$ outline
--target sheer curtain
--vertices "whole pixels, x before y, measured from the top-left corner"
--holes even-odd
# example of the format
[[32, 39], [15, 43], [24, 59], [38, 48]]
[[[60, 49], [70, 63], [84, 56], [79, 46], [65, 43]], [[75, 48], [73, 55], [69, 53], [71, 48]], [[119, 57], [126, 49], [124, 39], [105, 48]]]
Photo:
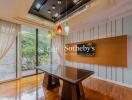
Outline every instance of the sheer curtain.
[[16, 37], [18, 33], [20, 30], [20, 25], [5, 21], [1, 20], [0, 21], [0, 60], [4, 57], [12, 45], [13, 43], [16, 39]]
[[63, 37], [58, 35], [59, 36], [57, 36], [53, 38], [52, 39], [52, 64], [64, 65], [64, 39], [63, 41], [64, 38]]

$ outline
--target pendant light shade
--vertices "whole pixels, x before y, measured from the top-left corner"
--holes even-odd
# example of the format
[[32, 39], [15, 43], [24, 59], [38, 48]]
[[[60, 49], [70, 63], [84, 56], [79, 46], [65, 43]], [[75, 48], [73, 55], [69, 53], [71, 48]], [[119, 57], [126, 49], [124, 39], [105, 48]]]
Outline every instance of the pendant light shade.
[[48, 31], [48, 38], [51, 39], [51, 31]]
[[56, 36], [56, 31], [54, 27], [53, 28], [52, 26], [48, 32], [48, 38], [52, 38], [52, 37]]
[[69, 33], [70, 28], [68, 24], [69, 23], [66, 23], [64, 29], [66, 35], [70, 34]]
[[57, 29], [57, 33], [60, 33], [58, 34], [62, 33], [62, 29], [61, 25], [58, 25]]

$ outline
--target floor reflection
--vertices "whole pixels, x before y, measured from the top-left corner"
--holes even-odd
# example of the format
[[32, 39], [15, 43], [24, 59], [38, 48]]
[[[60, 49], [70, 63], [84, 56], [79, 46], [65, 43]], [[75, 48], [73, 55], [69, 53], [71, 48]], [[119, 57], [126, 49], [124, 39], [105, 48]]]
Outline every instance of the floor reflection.
[[[11, 82], [0, 84], [0, 100], [60, 100], [60, 92], [59, 89], [60, 91], [62, 87], [62, 83], [61, 81], [61, 85], [60, 88], [58, 88], [53, 90], [49, 91], [44, 88], [43, 88], [42, 84], [43, 78], [43, 74], [39, 75], [30, 77], [24, 78], [23, 79]], [[85, 97], [87, 97], [87, 99], [85, 100], [114, 100], [106, 96], [92, 90], [89, 90], [85, 85], [84, 91], [85, 89]]]
[[28, 78], [24, 78], [20, 80], [15, 81], [7, 83], [0, 84], [0, 100], [45, 100], [45, 96], [43, 86], [42, 88], [42, 83], [43, 75], [37, 75], [39, 76], [35, 76]]

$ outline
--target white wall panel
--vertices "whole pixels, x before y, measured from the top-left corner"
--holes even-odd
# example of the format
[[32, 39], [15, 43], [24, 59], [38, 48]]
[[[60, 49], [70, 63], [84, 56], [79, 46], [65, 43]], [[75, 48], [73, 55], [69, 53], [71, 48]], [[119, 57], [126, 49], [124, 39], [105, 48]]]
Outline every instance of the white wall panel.
[[106, 67], [104, 66], [99, 66], [99, 77], [106, 79]]
[[[94, 70], [95, 72], [95, 76], [100, 77], [105, 79], [109, 79], [111, 80], [120, 82], [125, 83], [131, 85], [132, 85], [132, 16], [128, 16], [126, 17], [109, 21], [103, 24], [99, 24], [99, 28], [98, 25], [98, 24], [93, 27], [91, 25], [91, 28], [89, 27], [87, 27], [79, 32], [74, 33], [74, 35], [72, 37], [73, 40], [76, 41], [84, 41], [92, 39], [102, 38], [118, 36], [126, 34], [128, 35], [128, 68], [123, 68], [119, 67], [119, 68], [112, 66], [106, 66], [85, 64], [80, 64], [75, 62], [74, 65], [79, 67], [79, 66], [84, 69], [90, 70]], [[89, 30], [91, 29], [91, 31]]]
[[112, 67], [109, 67], [108, 65], [107, 70], [107, 79], [110, 79], [111, 81], [112, 77]]
[[123, 82], [123, 77], [124, 79], [123, 73], [123, 69], [121, 68], [117, 68], [117, 81], [119, 82]]
[[83, 31], [84, 33], [83, 29], [81, 32], [80, 30], [80, 41], [84, 41], [83, 38], [83, 34], [84, 36]]
[[85, 42], [87, 40], [86, 35], [87, 37], [87, 29], [85, 27], [84, 32], [83, 36], [84, 34], [83, 38]]
[[124, 79], [125, 83], [130, 84], [132, 85], [132, 16], [127, 16], [129, 17], [125, 17], [124, 20], [124, 34], [125, 32], [128, 36], [128, 68], [124, 70]]
[[90, 70], [93, 71], [94, 71], [94, 65], [92, 64], [90, 64]]
[[97, 24], [94, 28], [94, 39], [98, 39], [98, 35], [99, 37], [98, 32], [98, 26]]
[[116, 32], [116, 20], [112, 21], [112, 36], [115, 36]]
[[95, 74], [93, 75], [98, 76], [99, 72], [98, 74], [98, 65], [94, 65], [94, 70]]
[[94, 40], [94, 27], [91, 27], [91, 35], [90, 40]]
[[71, 43], [72, 37], [71, 33], [70, 35], [69, 33], [68, 39], [68, 43]]
[[112, 35], [112, 22], [110, 21], [108, 22], [107, 23], [107, 37], [111, 37]]
[[88, 28], [86, 34], [86, 40], [90, 40], [90, 28]]
[[117, 20], [116, 21], [116, 36], [118, 36], [122, 35], [122, 19], [121, 18]]
[[116, 81], [117, 79], [116, 72], [116, 68], [112, 67], [112, 80]]
[[102, 23], [104, 24], [100, 24], [99, 27], [99, 38], [105, 38], [106, 36], [106, 23]]

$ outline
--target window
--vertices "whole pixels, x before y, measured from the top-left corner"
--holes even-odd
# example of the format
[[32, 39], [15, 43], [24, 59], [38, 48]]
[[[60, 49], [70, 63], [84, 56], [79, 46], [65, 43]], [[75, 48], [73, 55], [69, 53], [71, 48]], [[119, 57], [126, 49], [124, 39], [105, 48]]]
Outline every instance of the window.
[[21, 42], [22, 60], [22, 76], [25, 76], [29, 75], [34, 74], [36, 73], [35, 69], [36, 63], [36, 29], [30, 27], [24, 26], [22, 26], [22, 33], [20, 38]]
[[38, 60], [39, 66], [46, 65], [50, 64], [50, 52], [49, 54], [50, 48], [50, 42], [47, 36], [48, 36], [48, 32], [47, 31], [39, 30], [38, 33], [39, 33], [38, 36], [38, 52], [39, 56], [38, 54]]
[[[39, 66], [46, 65], [50, 64], [50, 55], [49, 51], [50, 47], [50, 42], [47, 36], [48, 36], [48, 32], [44, 30], [37, 30], [34, 28], [33, 28], [26, 26], [22, 25], [22, 33], [20, 38], [21, 42], [22, 60], [22, 76], [26, 76], [36, 74], [36, 69], [35, 69], [37, 61]], [[37, 53], [36, 52], [37, 48], [38, 49], [38, 53]], [[39, 54], [37, 56], [39, 57], [36, 57], [36, 53], [37, 54]], [[38, 46], [35, 45], [37, 44]]]
[[0, 81], [4, 81], [14, 79], [16, 78], [16, 41], [15, 41], [12, 46], [7, 53], [0, 61]]

